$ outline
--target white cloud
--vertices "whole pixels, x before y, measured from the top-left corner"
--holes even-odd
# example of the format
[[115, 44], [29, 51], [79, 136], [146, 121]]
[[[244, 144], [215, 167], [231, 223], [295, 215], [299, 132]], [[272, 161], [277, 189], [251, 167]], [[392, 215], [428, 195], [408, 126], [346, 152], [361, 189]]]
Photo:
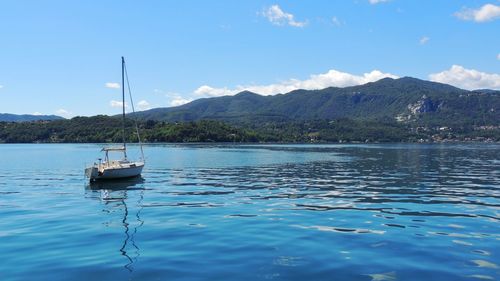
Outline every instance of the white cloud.
[[333, 17], [332, 18], [332, 23], [337, 26], [341, 26], [342, 24], [342, 22], [335, 16]]
[[196, 89], [194, 93], [197, 95], [202, 96], [216, 96], [233, 95], [237, 93], [238, 93], [238, 89], [234, 90], [235, 89], [229, 89], [225, 87], [223, 88], [214, 88], [207, 85], [204, 85]]
[[500, 52], [497, 56], [497, 60], [500, 60]]
[[425, 36], [423, 36], [419, 41], [420, 45], [425, 45], [430, 39], [429, 37]]
[[191, 98], [183, 98], [180, 96], [175, 96], [170, 103], [171, 106], [179, 106], [190, 102], [194, 100]]
[[355, 75], [335, 70], [329, 70], [328, 72], [321, 74], [316, 74], [312, 75], [306, 80], [291, 79], [279, 83], [267, 85], [260, 85], [238, 86], [233, 89], [223, 88], [214, 88], [208, 85], [204, 85], [195, 90], [193, 94], [200, 96], [215, 96], [234, 95], [242, 91], [246, 90], [263, 95], [272, 95], [280, 93], [286, 93], [294, 90], [301, 89], [311, 90], [318, 89], [323, 89], [329, 87], [344, 87], [358, 85], [376, 81], [386, 77], [394, 78], [398, 78], [398, 76], [388, 73], [384, 73], [378, 70], [374, 70], [368, 73], [364, 73], [363, 75]]
[[262, 12], [262, 15], [268, 19], [272, 24], [281, 26], [286, 25], [292, 26], [295, 27], [303, 27], [308, 23], [305, 21], [301, 22], [295, 20], [294, 15], [283, 11], [278, 5], [272, 5], [272, 6], [268, 8]]
[[105, 82], [105, 87], [107, 88], [116, 89], [120, 89], [120, 84], [115, 82], [107, 82], [106, 84]]
[[[121, 101], [111, 100], [109, 104], [110, 104], [111, 107], [119, 107], [121, 108], [123, 104]], [[125, 103], [125, 107], [128, 107], [127, 103]]]
[[430, 74], [429, 77], [431, 81], [439, 82], [449, 84], [461, 88], [470, 90], [477, 89], [500, 89], [500, 74], [485, 73], [472, 69], [467, 69], [461, 66], [457, 65], [453, 65], [450, 69], [438, 73]]
[[384, 3], [382, 2], [387, 2], [390, 0], [369, 0], [369, 3], [373, 5], [375, 4]]
[[38, 115], [36, 116], [40, 115], [44, 115], [42, 113], [38, 112], [33, 112], [32, 115]]
[[137, 106], [140, 111], [141, 110], [146, 110], [151, 109], [151, 107], [149, 103], [145, 100], [142, 100], [137, 103]]
[[4, 86], [2, 85], [0, 85], [0, 89], [4, 88]]
[[56, 114], [63, 117], [68, 118], [72, 116], [72, 113], [64, 109], [58, 109], [56, 112]]
[[492, 4], [486, 4], [481, 7], [477, 9], [463, 8], [460, 12], [456, 12], [454, 15], [458, 18], [463, 20], [479, 22], [484, 22], [491, 21], [497, 18], [500, 18], [500, 6]]

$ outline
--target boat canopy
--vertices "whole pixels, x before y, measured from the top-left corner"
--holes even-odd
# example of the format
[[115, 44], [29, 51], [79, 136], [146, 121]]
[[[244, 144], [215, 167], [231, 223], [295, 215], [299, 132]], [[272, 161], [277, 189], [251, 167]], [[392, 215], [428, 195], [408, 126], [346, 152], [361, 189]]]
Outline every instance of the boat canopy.
[[102, 148], [101, 152], [102, 151], [124, 151], [126, 150], [124, 146], [120, 147], [106, 147]]

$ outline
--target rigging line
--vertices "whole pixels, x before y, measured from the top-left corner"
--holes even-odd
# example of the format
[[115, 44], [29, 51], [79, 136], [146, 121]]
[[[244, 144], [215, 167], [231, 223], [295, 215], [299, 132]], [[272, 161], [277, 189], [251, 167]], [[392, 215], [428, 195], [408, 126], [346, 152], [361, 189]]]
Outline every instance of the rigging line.
[[126, 148], [125, 129], [125, 91], [123, 86], [124, 82], [124, 71], [125, 61], [123, 55], [122, 57], [122, 101], [122, 139], [123, 143], [124, 151], [123, 150], [125, 161], [127, 158]]
[[132, 115], [135, 122], [135, 127], [138, 140], [140, 146], [141, 156], [143, 161], [145, 162], [144, 154], [141, 139], [139, 133], [137, 118], [137, 117], [135, 114], [135, 109], [131, 92], [131, 88], [130, 86], [126, 64], [124, 64], [124, 71], [126, 80], [132, 109], [133, 114]]

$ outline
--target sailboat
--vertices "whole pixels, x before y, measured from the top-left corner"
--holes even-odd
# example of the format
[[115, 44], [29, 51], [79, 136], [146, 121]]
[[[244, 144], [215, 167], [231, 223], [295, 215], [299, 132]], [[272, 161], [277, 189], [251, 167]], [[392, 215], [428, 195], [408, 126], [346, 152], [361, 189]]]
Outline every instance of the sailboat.
[[[125, 135], [125, 77], [127, 77], [127, 84], [133, 112], [135, 112], [127, 74], [126, 71], [125, 60], [122, 56], [122, 137], [123, 145], [116, 147], [105, 147], [100, 150], [106, 154], [104, 160], [100, 159], [91, 166], [85, 168], [85, 176], [92, 182], [100, 180], [107, 180], [128, 178], [140, 176], [145, 164], [144, 155], [141, 141], [137, 124], [136, 121], [136, 131], [141, 153], [141, 158], [137, 161], [129, 160], [127, 154], [127, 147]], [[122, 154], [121, 159], [111, 159], [110, 153], [115, 153]]]

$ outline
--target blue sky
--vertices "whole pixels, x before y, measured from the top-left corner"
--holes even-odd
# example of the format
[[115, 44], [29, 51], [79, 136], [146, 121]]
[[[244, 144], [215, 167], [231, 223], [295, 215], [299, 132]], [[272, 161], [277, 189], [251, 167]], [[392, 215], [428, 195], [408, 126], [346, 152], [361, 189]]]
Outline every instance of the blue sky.
[[0, 2], [0, 113], [57, 114], [67, 117], [80, 115], [119, 114], [120, 86], [120, 57], [125, 55], [136, 106], [142, 109], [178, 105], [197, 98], [233, 94], [246, 88], [265, 95], [301, 88], [311, 89], [332, 86], [347, 86], [365, 83], [384, 77], [409, 76], [448, 83], [464, 88], [500, 88], [500, 0], [480, 1], [363, 0], [325, 1], [107, 1], [20, 1]]

